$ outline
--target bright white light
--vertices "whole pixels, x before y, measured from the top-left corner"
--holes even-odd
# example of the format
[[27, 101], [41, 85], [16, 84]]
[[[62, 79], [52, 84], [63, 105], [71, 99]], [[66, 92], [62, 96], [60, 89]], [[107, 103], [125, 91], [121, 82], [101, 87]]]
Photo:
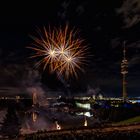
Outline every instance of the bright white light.
[[90, 112], [84, 112], [86, 113], [82, 112], [79, 112], [81, 113], [77, 113], [75, 114], [79, 116], [83, 116], [83, 115], [88, 117], [92, 117], [93, 115], [92, 116]]
[[84, 126], [87, 126], [87, 120], [85, 116]]
[[50, 50], [49, 53], [53, 58], [55, 55], [55, 51], [54, 50]]
[[71, 62], [72, 60], [71, 56], [70, 58], [69, 56], [66, 60], [68, 61], [66, 62]]
[[80, 103], [77, 102], [76, 105], [81, 108], [87, 109], [91, 109], [91, 107], [89, 103], [84, 104]]
[[61, 126], [59, 125], [57, 121], [54, 123], [56, 124], [56, 128], [57, 130], [61, 130]]
[[85, 112], [84, 115], [88, 117], [94, 116], [89, 113], [91, 112]]

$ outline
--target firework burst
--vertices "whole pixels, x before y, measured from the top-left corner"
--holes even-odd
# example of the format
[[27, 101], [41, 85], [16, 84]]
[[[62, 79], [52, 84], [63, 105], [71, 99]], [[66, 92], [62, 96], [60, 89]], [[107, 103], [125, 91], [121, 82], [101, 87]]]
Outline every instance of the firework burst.
[[43, 68], [44, 70], [48, 67], [50, 71], [51, 72], [52, 72], [56, 71], [58, 75], [63, 75], [67, 78], [71, 75], [77, 77], [77, 70], [83, 70], [82, 67], [86, 63], [85, 59], [87, 54], [87, 47], [83, 45], [83, 40], [76, 38], [77, 32], [73, 30], [69, 30], [68, 26], [66, 26], [64, 30], [62, 28], [56, 29], [55, 29], [52, 31], [49, 29], [48, 33], [47, 31], [44, 27], [44, 31], [42, 33], [40, 30], [38, 31], [39, 35], [39, 37], [36, 37], [32, 36], [32, 38], [34, 41], [35, 42], [31, 46], [27, 47], [31, 49], [35, 52], [34, 53], [31, 57], [32, 58], [37, 58], [41, 59], [36, 63], [37, 68], [38, 67], [43, 64]]

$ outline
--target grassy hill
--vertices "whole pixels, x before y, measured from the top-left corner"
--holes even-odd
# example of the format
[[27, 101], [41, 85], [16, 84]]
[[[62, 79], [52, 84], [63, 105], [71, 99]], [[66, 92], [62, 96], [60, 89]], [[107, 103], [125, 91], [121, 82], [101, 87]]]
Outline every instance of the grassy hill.
[[122, 121], [115, 123], [112, 124], [116, 126], [117, 125], [127, 125], [136, 123], [140, 123], [140, 116], [136, 116], [138, 117], [135, 117]]

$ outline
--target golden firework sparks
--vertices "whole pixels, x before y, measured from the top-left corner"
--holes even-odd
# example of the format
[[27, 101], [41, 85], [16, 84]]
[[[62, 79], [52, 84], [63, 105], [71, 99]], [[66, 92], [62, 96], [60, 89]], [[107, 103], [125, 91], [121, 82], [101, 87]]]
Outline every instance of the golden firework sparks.
[[77, 32], [73, 30], [69, 30], [68, 25], [67, 25], [64, 30], [62, 28], [56, 29], [54, 29], [51, 33], [51, 30], [47, 31], [44, 27], [44, 31], [43, 32], [39, 31], [39, 37], [33, 37], [31, 38], [35, 41], [34, 42], [31, 47], [27, 47], [31, 49], [35, 52], [34, 53], [31, 57], [32, 58], [40, 58], [40, 59], [36, 64], [37, 67], [43, 64], [43, 69], [45, 70], [48, 66], [50, 70], [50, 72], [52, 72], [56, 71], [58, 74], [63, 75], [67, 78], [71, 75], [78, 77], [77, 76], [77, 69], [82, 70], [83, 63], [84, 65], [85, 63], [85, 59], [87, 51], [87, 47], [85, 46], [83, 46], [83, 40], [76, 38]]

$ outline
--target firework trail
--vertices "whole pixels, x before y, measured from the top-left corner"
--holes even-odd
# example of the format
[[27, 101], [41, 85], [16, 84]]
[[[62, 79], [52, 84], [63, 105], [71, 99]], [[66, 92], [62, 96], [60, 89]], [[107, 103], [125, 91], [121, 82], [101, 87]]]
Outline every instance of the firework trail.
[[47, 69], [48, 68], [50, 72], [58, 72], [56, 73], [60, 76], [63, 75], [67, 80], [70, 76], [74, 76], [77, 77], [77, 70], [79, 70], [83, 71], [82, 67], [86, 64], [86, 60], [85, 60], [87, 53], [87, 48], [83, 43], [85, 41], [78, 38], [76, 38], [77, 32], [78, 31], [73, 30], [69, 30], [68, 26], [67, 24], [63, 31], [63, 28], [56, 29], [56, 28], [51, 31], [50, 27], [48, 31], [47, 31], [45, 27], [42, 33], [41, 30], [38, 31], [39, 37], [32, 36], [32, 38], [34, 42], [31, 46], [27, 47], [34, 51], [34, 54], [30, 57], [33, 58], [39, 58], [39, 60], [36, 64], [36, 67], [40, 67], [38, 66], [43, 65], [43, 70]]

